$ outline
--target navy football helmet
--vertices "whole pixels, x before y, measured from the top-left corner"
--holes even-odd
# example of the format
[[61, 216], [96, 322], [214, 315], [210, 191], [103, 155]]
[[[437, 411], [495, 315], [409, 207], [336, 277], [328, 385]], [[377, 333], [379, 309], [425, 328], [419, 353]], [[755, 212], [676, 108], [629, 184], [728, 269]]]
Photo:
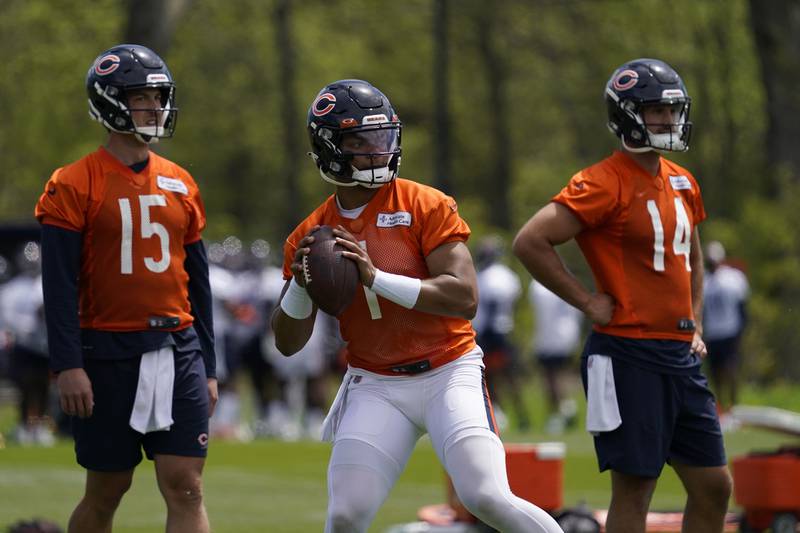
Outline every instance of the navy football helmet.
[[[352, 79], [338, 81], [325, 86], [318, 94], [309, 109], [307, 124], [312, 150], [309, 154], [315, 161], [323, 179], [340, 186], [363, 186], [369, 188], [376, 188], [392, 181], [397, 175], [401, 157], [401, 133], [402, 125], [387, 96], [366, 81]], [[354, 157], [370, 161], [368, 168], [357, 168], [353, 163]]]
[[[679, 151], [688, 151], [692, 128], [689, 116], [691, 101], [684, 84], [677, 72], [665, 62], [655, 59], [642, 58], [628, 62], [615, 70], [605, 87], [605, 96], [608, 112], [608, 128], [620, 138], [626, 149], [635, 152], [645, 152], [650, 150]], [[674, 106], [674, 114], [677, 118], [667, 133], [653, 133], [649, 131], [643, 119], [642, 108], [648, 105], [663, 105]]]
[[[165, 63], [156, 53], [144, 46], [132, 44], [121, 44], [101, 53], [90, 66], [86, 79], [90, 116], [110, 130], [120, 133], [134, 134], [143, 143], [155, 143], [161, 138], [167, 138], [173, 135], [176, 123], [178, 110], [175, 104], [175, 83]], [[135, 126], [128, 103], [128, 91], [145, 88], [158, 88], [161, 92], [161, 108], [156, 109], [158, 120], [155, 126]]]

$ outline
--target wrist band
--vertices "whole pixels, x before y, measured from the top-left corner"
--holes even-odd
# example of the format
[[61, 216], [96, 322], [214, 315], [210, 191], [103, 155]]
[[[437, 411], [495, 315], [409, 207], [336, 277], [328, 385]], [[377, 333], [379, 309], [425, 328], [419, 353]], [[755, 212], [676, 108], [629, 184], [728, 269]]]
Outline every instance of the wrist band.
[[313, 303], [305, 288], [299, 285], [293, 277], [286, 292], [281, 300], [280, 305], [285, 314], [294, 319], [300, 320], [307, 318], [312, 314], [313, 308]]
[[371, 289], [377, 294], [391, 301], [408, 309], [412, 309], [418, 300], [421, 289], [421, 279], [388, 273], [376, 268], [376, 272]]

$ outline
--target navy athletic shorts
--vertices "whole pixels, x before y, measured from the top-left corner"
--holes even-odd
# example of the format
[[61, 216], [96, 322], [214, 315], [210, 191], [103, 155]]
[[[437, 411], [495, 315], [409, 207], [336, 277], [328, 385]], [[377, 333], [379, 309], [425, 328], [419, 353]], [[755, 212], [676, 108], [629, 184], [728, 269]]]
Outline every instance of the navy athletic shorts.
[[172, 348], [175, 359], [175, 378], [173, 394], [172, 415], [174, 423], [168, 431], [159, 431], [141, 434], [131, 428], [129, 422], [137, 388], [141, 356], [123, 359], [84, 359], [84, 367], [92, 384], [94, 399], [93, 415], [86, 419], [72, 417], [77, 463], [89, 470], [111, 472], [130, 470], [142, 461], [142, 447], [148, 459], [152, 460], [155, 454], [164, 454], [195, 457], [206, 457], [208, 444], [208, 418], [209, 401], [206, 374], [200, 350], [182, 351]]
[[739, 347], [741, 337], [737, 336], [710, 341], [705, 342], [708, 353], [707, 359], [711, 368], [714, 369], [729, 367], [736, 367], [739, 363]]
[[[714, 396], [709, 389], [707, 380], [698, 368], [695, 372], [686, 374], [666, 374], [644, 369], [612, 357], [613, 372], [618, 403], [622, 424], [614, 431], [598, 433], [594, 440], [600, 471], [611, 470], [626, 474], [652, 478], [659, 477], [665, 463], [704, 467], [721, 466], [727, 464]], [[587, 357], [581, 359], [581, 371], [585, 391], [587, 382]]]

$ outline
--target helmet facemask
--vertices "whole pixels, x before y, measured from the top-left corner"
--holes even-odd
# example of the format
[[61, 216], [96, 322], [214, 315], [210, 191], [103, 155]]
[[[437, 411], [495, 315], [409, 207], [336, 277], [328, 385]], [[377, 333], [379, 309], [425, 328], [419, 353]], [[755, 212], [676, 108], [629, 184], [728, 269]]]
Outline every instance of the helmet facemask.
[[[134, 134], [139, 141], [146, 143], [157, 143], [160, 138], [168, 138], [173, 136], [177, 117], [177, 108], [173, 108], [175, 88], [172, 85], [167, 87], [159, 87], [161, 95], [161, 107], [155, 108], [137, 109], [130, 106], [130, 102], [127, 111], [130, 116]], [[132, 118], [133, 112], [139, 112], [152, 113], [156, 120], [156, 125], [138, 126]]]
[[355, 127], [334, 129], [326, 126], [318, 126], [312, 123], [312, 141], [317, 148], [318, 154], [311, 154], [319, 167], [321, 176], [324, 180], [339, 186], [362, 186], [368, 188], [378, 188], [396, 178], [401, 156], [400, 140], [401, 136], [401, 124], [397, 122], [390, 122], [383, 117], [381, 122]]
[[[98, 95], [105, 101], [104, 110], [100, 110], [89, 98], [89, 114], [95, 120], [101, 123], [109, 130], [125, 134], [132, 134], [141, 142], [148, 144], [155, 144], [162, 138], [169, 138], [173, 136], [176, 124], [178, 108], [174, 106], [175, 94], [175, 87], [171, 85], [118, 88], [110, 85], [102, 87], [99, 83], [95, 83], [95, 89]], [[131, 108], [128, 103], [128, 93], [146, 87], [160, 88], [162, 106], [157, 108], [139, 109]], [[131, 113], [136, 111], [151, 112], [156, 116], [156, 124], [151, 126], [137, 126]]]
[[[641, 153], [653, 150], [662, 151], [682, 152], [688, 150], [692, 127], [689, 117], [691, 98], [682, 96], [675, 98], [666, 97], [659, 100], [638, 103], [631, 100], [619, 101], [617, 96], [613, 91], [607, 90], [607, 95], [615, 104], [617, 111], [614, 115], [615, 120], [611, 120], [608, 125], [610, 130], [619, 136], [626, 150], [637, 153]], [[663, 124], [651, 123], [648, 128], [643, 115], [646, 106], [676, 106], [675, 118], [671, 124]], [[670, 131], [655, 133], [649, 129], [661, 126], [669, 126]]]

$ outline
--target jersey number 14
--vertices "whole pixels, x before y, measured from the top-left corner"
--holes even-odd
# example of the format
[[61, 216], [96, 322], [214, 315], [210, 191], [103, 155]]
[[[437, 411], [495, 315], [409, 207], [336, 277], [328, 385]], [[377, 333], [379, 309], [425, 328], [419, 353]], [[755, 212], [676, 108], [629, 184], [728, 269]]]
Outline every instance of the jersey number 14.
[[[676, 216], [676, 224], [673, 241], [673, 251], [676, 256], [683, 255], [685, 260], [685, 265], [686, 271], [691, 271], [690, 259], [691, 247], [691, 224], [683, 204], [680, 198], [676, 197], [674, 201]], [[648, 200], [647, 205], [654, 231], [654, 251], [653, 262], [654, 270], [661, 272], [665, 270], [664, 257], [665, 250], [664, 243], [664, 230], [658, 206], [654, 200]]]

